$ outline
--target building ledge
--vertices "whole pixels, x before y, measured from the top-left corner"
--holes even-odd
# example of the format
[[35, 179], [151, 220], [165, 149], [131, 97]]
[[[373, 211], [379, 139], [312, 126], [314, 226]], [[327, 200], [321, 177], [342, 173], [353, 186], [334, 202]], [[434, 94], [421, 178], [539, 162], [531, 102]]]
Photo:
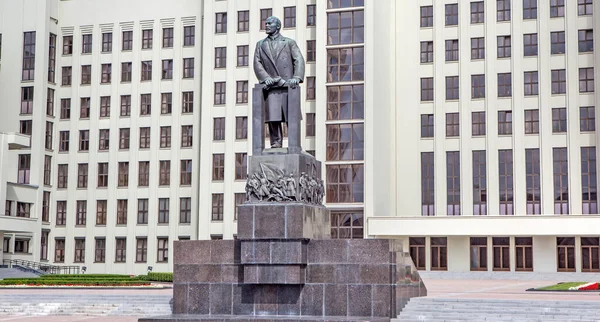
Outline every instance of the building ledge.
[[529, 216], [470, 216], [426, 217], [367, 217], [367, 235], [373, 237], [392, 237], [409, 236], [413, 237], [422, 236], [580, 236], [591, 235], [595, 236], [599, 235], [600, 215], [531, 215]]
[[30, 147], [30, 136], [16, 133], [1, 133], [0, 131], [0, 134], [3, 134], [6, 138], [9, 148], [9, 150], [16, 150], [28, 148]]
[[21, 233], [27, 233], [31, 234], [39, 229], [37, 224], [38, 218], [30, 218], [11, 216], [0, 216], [0, 232]]

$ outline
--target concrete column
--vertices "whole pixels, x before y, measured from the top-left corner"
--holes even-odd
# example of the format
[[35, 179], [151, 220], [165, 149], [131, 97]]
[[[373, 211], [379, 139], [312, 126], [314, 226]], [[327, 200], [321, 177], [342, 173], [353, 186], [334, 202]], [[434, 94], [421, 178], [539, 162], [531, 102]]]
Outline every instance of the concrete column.
[[4, 264], [3, 263], [4, 257], [3, 258], [4, 251], [3, 253], [4, 245], [4, 233], [2, 232], [0, 232], [0, 265]]

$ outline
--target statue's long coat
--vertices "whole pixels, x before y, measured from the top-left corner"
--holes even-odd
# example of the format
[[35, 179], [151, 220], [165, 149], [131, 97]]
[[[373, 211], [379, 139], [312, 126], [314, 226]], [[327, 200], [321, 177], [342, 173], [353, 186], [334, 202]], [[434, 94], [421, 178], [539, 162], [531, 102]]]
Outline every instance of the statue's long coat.
[[[278, 35], [273, 41], [273, 53], [269, 45], [269, 40], [265, 39], [258, 42], [255, 50], [254, 63], [254, 71], [260, 83], [264, 83], [265, 79], [269, 77], [281, 77], [284, 81], [293, 78], [298, 78], [299, 82], [303, 82], [305, 71], [305, 63], [301, 52], [294, 40]], [[288, 120], [287, 88], [276, 87], [263, 91], [265, 98], [265, 122], [286, 121]], [[296, 113], [299, 120], [301, 119], [301, 110], [291, 112]]]

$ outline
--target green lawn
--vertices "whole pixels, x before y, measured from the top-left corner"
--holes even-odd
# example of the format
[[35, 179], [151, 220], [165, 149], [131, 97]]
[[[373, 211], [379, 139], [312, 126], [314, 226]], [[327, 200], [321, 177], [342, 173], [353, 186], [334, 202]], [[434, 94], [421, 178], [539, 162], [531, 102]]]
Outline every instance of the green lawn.
[[551, 291], [562, 291], [569, 290], [570, 287], [574, 287], [582, 285], [588, 283], [586, 282], [564, 282], [566, 283], [561, 283], [554, 285], [538, 288], [534, 289], [536, 290]]

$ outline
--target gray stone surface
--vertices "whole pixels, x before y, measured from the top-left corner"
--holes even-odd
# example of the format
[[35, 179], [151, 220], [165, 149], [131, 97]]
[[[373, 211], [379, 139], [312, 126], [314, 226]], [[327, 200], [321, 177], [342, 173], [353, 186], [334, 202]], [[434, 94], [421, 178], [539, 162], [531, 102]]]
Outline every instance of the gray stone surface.
[[313, 321], [332, 322], [389, 322], [390, 318], [372, 317], [342, 317], [332, 316], [328, 317], [292, 316], [274, 316], [270, 315], [260, 316], [254, 316], [250, 315], [246, 316], [233, 316], [213, 315], [209, 316], [191, 315], [170, 315], [168, 316], [161, 316], [157, 317], [140, 319], [139, 322], [210, 322], [224, 322], [228, 321], [245, 322], [267, 322], [288, 321], [309, 322]]

